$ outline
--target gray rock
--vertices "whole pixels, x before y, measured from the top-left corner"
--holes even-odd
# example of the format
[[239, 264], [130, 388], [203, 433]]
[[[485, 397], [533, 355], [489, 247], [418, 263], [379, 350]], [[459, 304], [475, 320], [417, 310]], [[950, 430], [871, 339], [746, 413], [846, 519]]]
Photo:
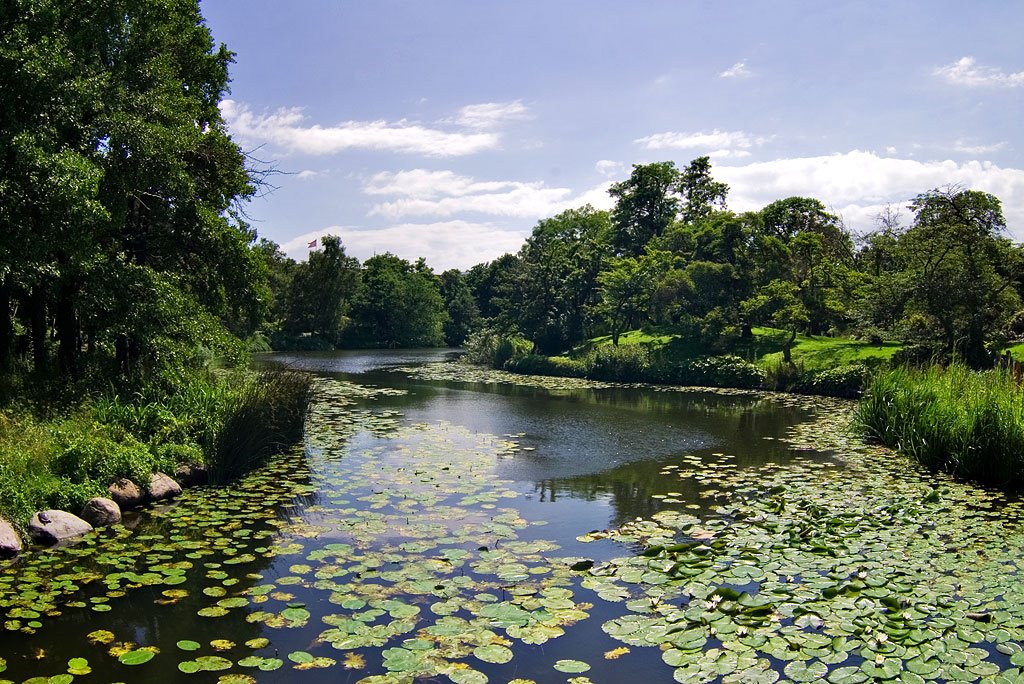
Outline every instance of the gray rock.
[[208, 473], [207, 468], [203, 465], [190, 463], [178, 465], [175, 470], [174, 479], [184, 487], [189, 487], [205, 485], [208, 481]]
[[81, 518], [95, 527], [103, 527], [118, 524], [121, 520], [121, 512], [120, 508], [116, 502], [110, 499], [102, 497], [95, 497], [86, 503], [80, 515]]
[[16, 531], [7, 521], [0, 519], [0, 559], [4, 559], [13, 557], [20, 553], [23, 547], [20, 537]]
[[152, 500], [157, 501], [172, 498], [181, 494], [182, 490], [179, 484], [167, 475], [163, 473], [158, 472], [153, 474], [148, 489], [149, 496]]
[[121, 510], [133, 508], [139, 505], [144, 501], [145, 495], [138, 485], [127, 479], [123, 478], [117, 480], [108, 487], [108, 491], [111, 500], [115, 502]]
[[74, 538], [90, 532], [93, 528], [88, 522], [68, 512], [57, 510], [46, 510], [38, 512], [33, 516], [28, 525], [28, 532], [35, 541], [45, 544], [52, 544]]

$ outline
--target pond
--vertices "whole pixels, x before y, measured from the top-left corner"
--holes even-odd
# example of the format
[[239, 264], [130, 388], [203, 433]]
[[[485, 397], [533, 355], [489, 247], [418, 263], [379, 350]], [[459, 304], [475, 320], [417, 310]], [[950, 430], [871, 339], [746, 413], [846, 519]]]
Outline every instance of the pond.
[[262, 362], [309, 370], [321, 377], [304, 445], [226, 489], [191, 489], [175, 503], [147, 511], [135, 525], [96, 532], [72, 547], [34, 552], [0, 570], [0, 681], [66, 682], [482, 682], [775, 681], [1020, 681], [1024, 619], [1022, 506], [1017, 500], [922, 472], [888, 451], [862, 443], [849, 429], [853, 406], [848, 402], [749, 392], [612, 385], [575, 380], [518, 376], [468, 367], [437, 350], [271, 355]]

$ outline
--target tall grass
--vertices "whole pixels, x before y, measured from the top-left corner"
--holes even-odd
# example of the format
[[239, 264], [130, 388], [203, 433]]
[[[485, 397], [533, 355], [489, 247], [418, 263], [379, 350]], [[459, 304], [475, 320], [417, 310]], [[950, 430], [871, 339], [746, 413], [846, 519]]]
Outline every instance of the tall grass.
[[945, 368], [934, 366], [921, 370], [899, 368], [877, 376], [862, 396], [857, 412], [857, 421], [868, 434], [912, 457], [931, 469], [1010, 489], [1020, 489], [1024, 484], [1024, 390], [1016, 384], [1012, 376], [1001, 370], [974, 372], [961, 365], [952, 365]]
[[265, 463], [270, 456], [302, 440], [305, 419], [312, 394], [312, 377], [305, 373], [283, 370], [260, 372], [233, 394], [224, 411], [223, 419], [216, 434], [213, 448], [207, 459], [211, 482], [226, 482]]

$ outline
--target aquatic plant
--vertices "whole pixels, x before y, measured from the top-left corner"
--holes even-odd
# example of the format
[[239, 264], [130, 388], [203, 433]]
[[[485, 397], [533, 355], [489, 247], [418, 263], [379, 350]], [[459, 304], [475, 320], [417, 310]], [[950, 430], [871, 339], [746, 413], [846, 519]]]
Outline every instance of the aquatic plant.
[[260, 373], [249, 379], [228, 401], [207, 462], [211, 480], [215, 482], [226, 482], [267, 462], [270, 456], [301, 441], [307, 411], [312, 397], [313, 379], [309, 374], [287, 370], [273, 370]]
[[876, 377], [863, 395], [856, 414], [857, 422], [867, 434], [911, 457], [933, 470], [1008, 488], [1019, 489], [1024, 483], [1024, 392], [1009, 373], [999, 370], [975, 372], [957, 363], [944, 368], [933, 366], [924, 369], [898, 368]]

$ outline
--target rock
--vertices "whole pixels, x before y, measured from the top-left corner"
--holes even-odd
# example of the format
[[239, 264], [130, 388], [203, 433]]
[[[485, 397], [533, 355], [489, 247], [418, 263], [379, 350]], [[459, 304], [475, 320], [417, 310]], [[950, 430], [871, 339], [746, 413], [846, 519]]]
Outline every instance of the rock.
[[95, 497], [86, 503], [80, 515], [81, 518], [95, 527], [103, 527], [118, 524], [121, 520], [121, 512], [120, 508], [116, 502], [110, 499], [102, 497]]
[[148, 489], [149, 496], [152, 500], [157, 501], [172, 498], [181, 494], [182, 490], [180, 485], [167, 475], [163, 473], [158, 472], [153, 474]]
[[5, 559], [13, 557], [22, 551], [22, 543], [20, 537], [17, 532], [7, 521], [0, 519], [0, 559]]
[[205, 485], [208, 481], [208, 469], [203, 465], [190, 463], [178, 465], [174, 474], [174, 479], [184, 487], [191, 487]]
[[144, 500], [145, 496], [141, 489], [133, 482], [124, 478], [117, 480], [108, 487], [108, 491], [111, 500], [115, 502], [121, 510], [129, 509], [140, 505]]
[[28, 525], [28, 532], [35, 541], [45, 544], [52, 544], [74, 538], [90, 532], [93, 528], [88, 522], [68, 512], [57, 510], [46, 510], [38, 512], [33, 516]]

